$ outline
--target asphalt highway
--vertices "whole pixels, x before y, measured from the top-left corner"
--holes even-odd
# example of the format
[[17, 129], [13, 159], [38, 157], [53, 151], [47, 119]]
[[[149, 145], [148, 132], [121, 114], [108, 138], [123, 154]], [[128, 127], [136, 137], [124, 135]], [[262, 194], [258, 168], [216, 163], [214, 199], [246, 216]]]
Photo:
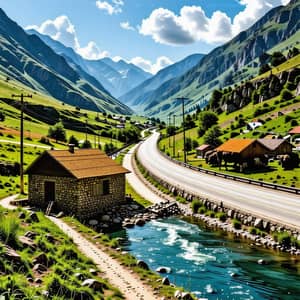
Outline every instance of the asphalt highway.
[[138, 152], [138, 158], [149, 171], [160, 178], [173, 185], [181, 188], [188, 192], [216, 201], [223, 202], [223, 204], [273, 221], [300, 229], [300, 195], [294, 194], [234, 181], [198, 172], [178, 165], [165, 158], [160, 152], [157, 147], [157, 142], [159, 137], [159, 133], [155, 132], [140, 145]]

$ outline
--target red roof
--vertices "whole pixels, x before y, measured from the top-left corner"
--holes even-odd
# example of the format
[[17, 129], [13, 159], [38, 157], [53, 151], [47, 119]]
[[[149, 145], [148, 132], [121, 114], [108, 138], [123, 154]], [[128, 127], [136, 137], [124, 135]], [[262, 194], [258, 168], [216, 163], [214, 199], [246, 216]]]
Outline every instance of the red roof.
[[291, 131], [290, 129], [289, 134], [300, 134], [300, 126], [298, 126], [294, 127]]

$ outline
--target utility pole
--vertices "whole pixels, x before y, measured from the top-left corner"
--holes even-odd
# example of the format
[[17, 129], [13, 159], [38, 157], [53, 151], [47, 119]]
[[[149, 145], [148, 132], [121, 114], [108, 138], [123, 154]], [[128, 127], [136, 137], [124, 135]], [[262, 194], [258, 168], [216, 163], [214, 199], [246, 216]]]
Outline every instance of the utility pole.
[[85, 127], [85, 140], [87, 143], [87, 129], [88, 131], [87, 127], [88, 121], [86, 118]]
[[20, 193], [23, 194], [24, 194], [24, 167], [23, 169], [24, 163], [24, 120], [23, 116], [24, 106], [24, 98], [32, 98], [32, 95], [25, 95], [22, 93], [19, 95], [12, 94], [12, 98], [20, 98], [21, 102], [21, 106], [20, 110], [21, 112], [20, 125]]
[[176, 128], [175, 119], [176, 115], [174, 113], [173, 118], [173, 124], [174, 128], [173, 141], [173, 157], [175, 157], [175, 142]]
[[170, 122], [171, 117], [172, 116], [168, 115], [168, 120], [169, 134], [169, 149], [171, 147], [170, 138], [170, 132], [171, 120]]
[[180, 97], [181, 98], [177, 98], [177, 100], [181, 100], [182, 104], [182, 110], [183, 126], [183, 143], [184, 159], [184, 163], [188, 162], [187, 161], [186, 152], [186, 146], [185, 129], [185, 117], [184, 102], [189, 100], [188, 98]]

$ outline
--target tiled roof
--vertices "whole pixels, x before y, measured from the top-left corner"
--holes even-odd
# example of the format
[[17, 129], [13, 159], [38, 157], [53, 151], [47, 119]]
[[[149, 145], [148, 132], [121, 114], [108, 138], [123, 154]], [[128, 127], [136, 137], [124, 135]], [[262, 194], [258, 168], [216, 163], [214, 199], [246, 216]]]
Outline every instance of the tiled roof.
[[291, 134], [300, 134], [300, 126], [297, 126], [295, 127], [288, 132]]
[[93, 177], [101, 177], [110, 175], [121, 174], [129, 173], [129, 171], [114, 161], [110, 158], [103, 152], [97, 149], [76, 149], [73, 153], [67, 150], [51, 150], [46, 152], [61, 165], [77, 179]]
[[240, 153], [250, 145], [255, 142], [255, 139], [230, 139], [224, 143], [215, 150], [223, 152], [229, 152]]
[[269, 139], [263, 138], [265, 139], [258, 139], [259, 142], [264, 146], [270, 150], [274, 151], [275, 150], [283, 143], [286, 142], [284, 139]]

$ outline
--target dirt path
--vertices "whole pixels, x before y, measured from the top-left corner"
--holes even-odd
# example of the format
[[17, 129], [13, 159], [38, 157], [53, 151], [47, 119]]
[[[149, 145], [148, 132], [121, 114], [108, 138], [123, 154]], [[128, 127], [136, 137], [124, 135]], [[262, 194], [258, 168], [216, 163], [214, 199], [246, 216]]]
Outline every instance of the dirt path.
[[[154, 295], [153, 290], [139, 279], [139, 277], [121, 265], [113, 258], [83, 237], [83, 236], [60, 219], [53, 217], [48, 218], [59, 227], [64, 233], [70, 237], [81, 252], [92, 260], [102, 272], [104, 278], [108, 280], [113, 285], [119, 289], [128, 300], [156, 300], [160, 298]], [[13, 209], [17, 207], [10, 205], [10, 201], [16, 199], [17, 195], [14, 195], [6, 198], [0, 201], [0, 204], [7, 209]]]
[[105, 278], [113, 285], [119, 288], [128, 300], [135, 300], [133, 299], [145, 300], [160, 299], [154, 295], [153, 291], [141, 281], [138, 277], [122, 266], [115, 260], [103, 251], [80, 235], [78, 232], [73, 229], [68, 225], [61, 220], [53, 217], [49, 217], [57, 226], [71, 238], [77, 246], [80, 251], [88, 257], [93, 260], [102, 272]]

